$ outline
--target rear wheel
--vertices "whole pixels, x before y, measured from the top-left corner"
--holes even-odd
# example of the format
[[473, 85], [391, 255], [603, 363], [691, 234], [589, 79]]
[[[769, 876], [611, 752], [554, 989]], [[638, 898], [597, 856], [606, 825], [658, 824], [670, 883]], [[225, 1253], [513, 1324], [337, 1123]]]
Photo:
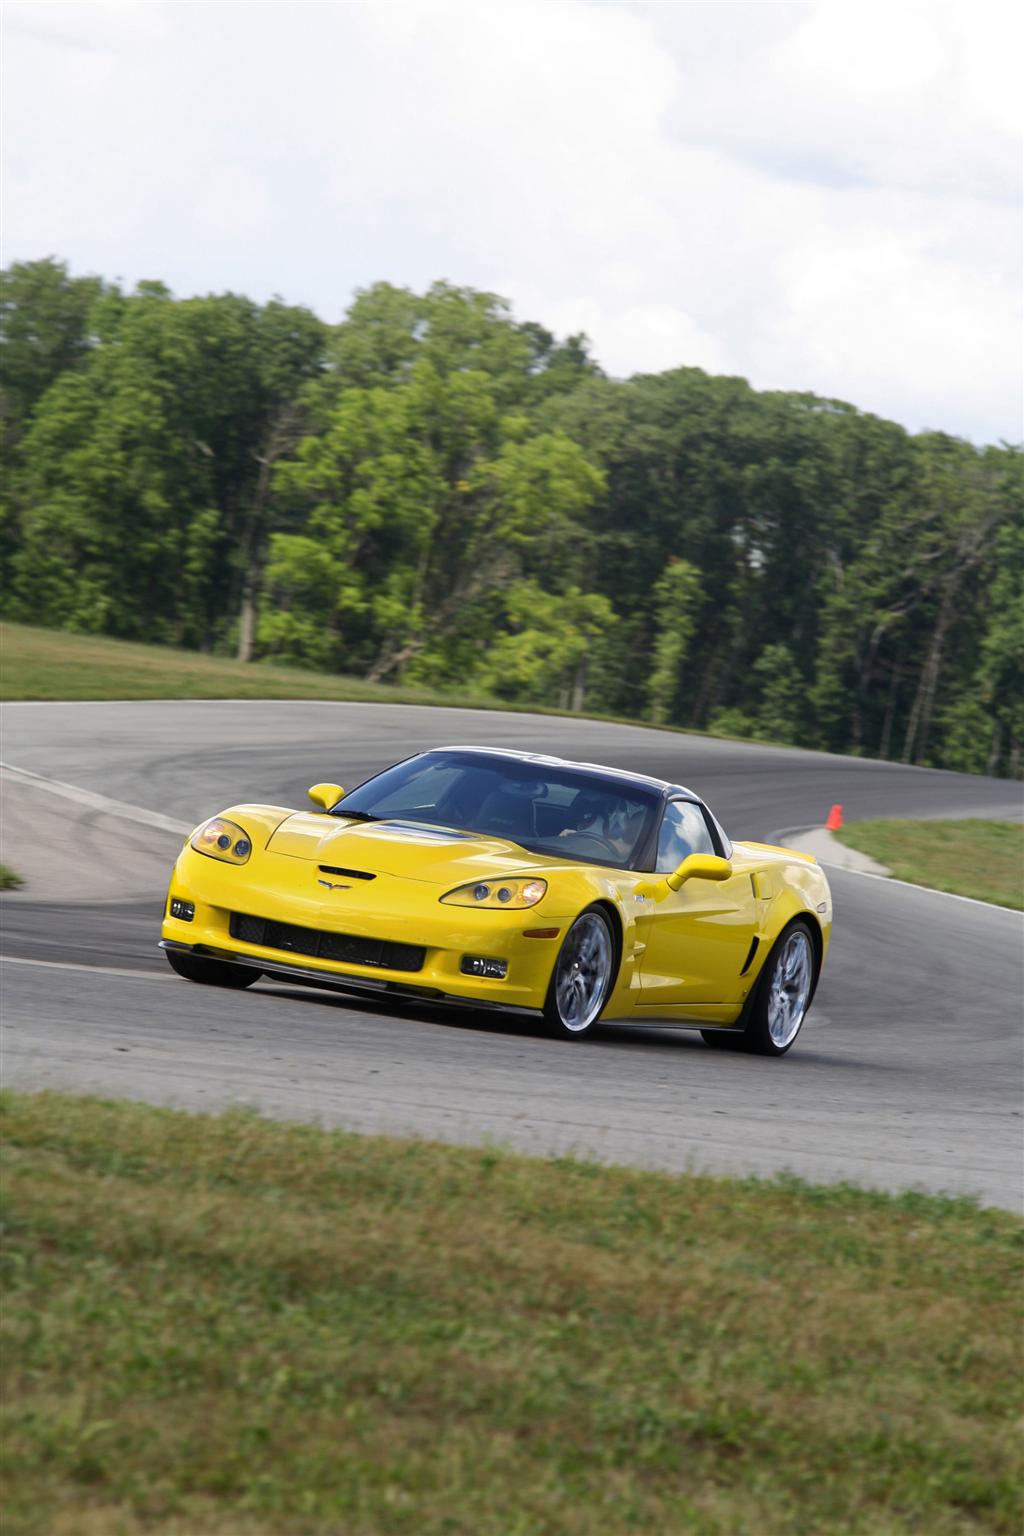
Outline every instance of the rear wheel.
[[599, 908], [594, 907], [582, 912], [569, 929], [556, 961], [544, 1008], [544, 1016], [552, 1032], [559, 1038], [579, 1039], [592, 1031], [606, 1003], [614, 981], [616, 948], [609, 920]]
[[765, 963], [750, 1007], [747, 1025], [743, 1030], [702, 1031], [702, 1038], [713, 1048], [736, 1049], [769, 1056], [782, 1056], [792, 1047], [803, 1024], [814, 988], [817, 965], [816, 949], [810, 929], [805, 921], [797, 920], [783, 931]]
[[180, 951], [166, 950], [165, 954], [171, 968], [179, 975], [193, 982], [232, 989], [245, 989], [260, 978], [261, 972], [249, 966], [239, 966], [213, 960]]

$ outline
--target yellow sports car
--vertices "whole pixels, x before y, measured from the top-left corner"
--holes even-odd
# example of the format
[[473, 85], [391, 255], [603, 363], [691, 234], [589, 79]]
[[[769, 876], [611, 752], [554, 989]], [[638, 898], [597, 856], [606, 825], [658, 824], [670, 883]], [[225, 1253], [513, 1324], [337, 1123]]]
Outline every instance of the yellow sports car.
[[199, 826], [186, 843], [173, 870], [160, 942], [174, 971], [191, 981], [241, 989], [260, 978], [540, 1012], [556, 1036], [579, 1041], [601, 1021], [699, 1027], [706, 1043], [780, 1057], [793, 1045], [813, 996], [829, 943], [833, 907], [825, 875], [811, 856], [756, 843], [732, 843], [702, 800], [687, 789], [646, 776], [549, 757], [477, 747], [454, 747], [418, 753], [347, 793], [337, 784], [317, 784], [309, 792], [314, 812], [261, 804], [237, 805]]

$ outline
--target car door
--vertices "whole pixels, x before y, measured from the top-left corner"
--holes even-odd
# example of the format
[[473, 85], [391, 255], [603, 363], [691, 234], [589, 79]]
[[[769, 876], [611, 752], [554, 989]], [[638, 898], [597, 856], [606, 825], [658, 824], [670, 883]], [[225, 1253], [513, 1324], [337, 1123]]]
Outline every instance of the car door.
[[[722, 882], [696, 879], [686, 881], [678, 891], [671, 891], [659, 880], [653, 896], [648, 896], [637, 920], [639, 935], [645, 946], [640, 961], [640, 1007], [685, 1004], [732, 1004], [742, 997], [744, 985], [740, 975], [755, 933], [756, 915], [750, 876], [737, 874]], [[667, 803], [659, 835], [656, 868], [660, 876], [670, 873], [691, 853], [713, 854], [717, 851], [701, 808], [691, 801], [673, 800]]]

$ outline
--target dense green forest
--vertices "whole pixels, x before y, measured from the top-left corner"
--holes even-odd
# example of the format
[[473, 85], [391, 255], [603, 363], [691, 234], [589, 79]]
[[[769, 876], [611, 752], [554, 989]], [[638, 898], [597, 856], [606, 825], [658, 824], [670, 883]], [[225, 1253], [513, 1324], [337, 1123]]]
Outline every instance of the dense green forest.
[[417, 682], [486, 689], [516, 704], [546, 703], [946, 767], [1021, 775], [1024, 738], [1024, 456], [1019, 447], [977, 447], [941, 433], [910, 434], [898, 425], [810, 394], [756, 392], [744, 381], [686, 368], [619, 381], [605, 377], [580, 335], [561, 341], [490, 294], [439, 283], [423, 296], [382, 283], [359, 293], [342, 324], [329, 327], [306, 309], [230, 295], [179, 300], [156, 281], [130, 291], [47, 260], [14, 265], [2, 274], [0, 404], [6, 468], [0, 539], [3, 612], [15, 620]]

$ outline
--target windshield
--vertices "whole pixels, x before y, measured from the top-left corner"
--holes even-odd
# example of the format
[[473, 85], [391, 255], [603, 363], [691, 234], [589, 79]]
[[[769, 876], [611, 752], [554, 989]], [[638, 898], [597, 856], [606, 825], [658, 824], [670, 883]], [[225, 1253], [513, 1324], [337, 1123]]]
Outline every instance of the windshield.
[[565, 859], [629, 868], [652, 828], [661, 805], [658, 793], [592, 770], [546, 766], [488, 754], [438, 751], [424, 754], [383, 772], [351, 792], [335, 807], [333, 814], [427, 823], [511, 841], [529, 850]]

